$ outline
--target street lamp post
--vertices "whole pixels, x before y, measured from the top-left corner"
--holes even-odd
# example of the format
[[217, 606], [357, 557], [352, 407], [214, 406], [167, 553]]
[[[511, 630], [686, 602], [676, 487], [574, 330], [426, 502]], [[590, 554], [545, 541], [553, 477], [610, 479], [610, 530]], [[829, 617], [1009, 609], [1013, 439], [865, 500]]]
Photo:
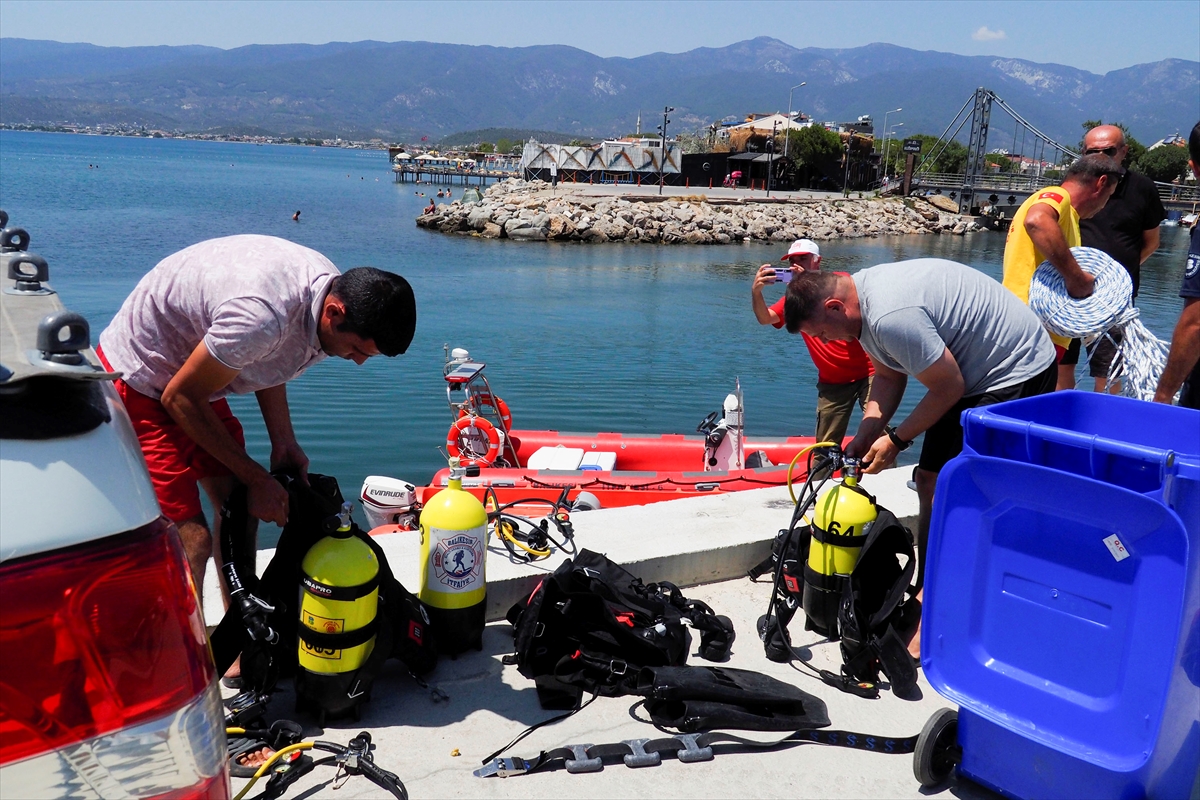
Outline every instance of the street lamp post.
[[769, 198], [770, 194], [773, 172], [774, 154], [775, 138], [777, 134], [777, 120], [773, 122], [772, 138], [767, 142], [767, 156], [768, 154], [766, 189], [766, 196]]
[[785, 148], [784, 157], [786, 158], [788, 154], [788, 147], [792, 125], [791, 111], [792, 107], [792, 94], [795, 88], [806, 86], [806, 82], [802, 82], [794, 86], [789, 89], [788, 115], [787, 118], [788, 125], [787, 132], [785, 135]]
[[888, 168], [889, 164], [888, 159], [888, 154], [890, 147], [890, 140], [889, 135], [894, 132], [895, 129], [904, 125], [902, 121], [892, 126], [892, 130], [885, 130], [885, 141], [884, 164], [884, 183], [886, 184], [888, 173]]
[[[887, 117], [892, 113], [897, 113], [903, 111], [901, 107], [896, 109], [885, 112], [884, 124], [883, 126], [885, 134], [885, 149], [888, 142], [888, 134]], [[886, 157], [885, 155], [884, 174], [886, 179], [887, 170]]]
[[662, 195], [663, 191], [664, 175], [667, 153], [667, 127], [670, 121], [668, 115], [675, 109], [665, 105], [664, 109], [662, 126], [658, 126], [661, 136], [661, 148], [659, 165], [660, 177], [659, 194]]

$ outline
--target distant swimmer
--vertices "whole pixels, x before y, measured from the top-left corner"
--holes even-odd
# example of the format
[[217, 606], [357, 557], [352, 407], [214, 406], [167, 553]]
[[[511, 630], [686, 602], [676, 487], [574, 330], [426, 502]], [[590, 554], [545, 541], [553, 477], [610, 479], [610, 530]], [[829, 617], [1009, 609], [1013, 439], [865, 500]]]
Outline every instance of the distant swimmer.
[[443, 197], [445, 196], [443, 191], [441, 190], [439, 190], [436, 196], [439, 197]]
[[435, 213], [436, 209], [435, 202], [431, 197], [430, 203], [423, 211], [423, 215], [427, 215]]
[[292, 217], [293, 221], [297, 221], [298, 223], [300, 216], [301, 212], [302, 211], [298, 210], [296, 210]]

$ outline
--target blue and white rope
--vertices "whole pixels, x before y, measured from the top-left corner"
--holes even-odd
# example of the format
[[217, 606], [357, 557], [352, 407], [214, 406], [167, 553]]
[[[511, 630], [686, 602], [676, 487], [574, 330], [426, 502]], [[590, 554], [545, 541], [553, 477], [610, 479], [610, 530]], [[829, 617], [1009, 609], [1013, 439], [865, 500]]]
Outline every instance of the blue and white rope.
[[1070, 250], [1082, 269], [1095, 277], [1094, 294], [1082, 299], [1072, 298], [1067, 291], [1063, 277], [1050, 262], [1044, 262], [1037, 267], [1031, 284], [1029, 305], [1050, 332], [1061, 336], [1081, 339], [1086, 347], [1104, 335], [1112, 341], [1111, 330], [1124, 331], [1123, 341], [1114, 344], [1117, 352], [1109, 369], [1108, 382], [1121, 381], [1122, 394], [1144, 400], [1153, 400], [1158, 379], [1165, 367], [1169, 344], [1157, 338], [1139, 319], [1139, 311], [1132, 303], [1132, 281], [1127, 271], [1108, 254], [1095, 248], [1075, 247]]

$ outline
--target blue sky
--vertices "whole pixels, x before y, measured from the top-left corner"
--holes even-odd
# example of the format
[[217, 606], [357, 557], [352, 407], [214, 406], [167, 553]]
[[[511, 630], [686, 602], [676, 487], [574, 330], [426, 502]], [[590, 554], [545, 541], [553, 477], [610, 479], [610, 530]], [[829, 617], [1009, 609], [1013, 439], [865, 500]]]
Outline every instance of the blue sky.
[[109, 46], [204, 44], [228, 49], [248, 44], [317, 43], [371, 39], [387, 41], [415, 40], [517, 47], [541, 44], [568, 44], [602, 56], [632, 57], [658, 51], [680, 52], [699, 47], [718, 47], [758, 36], [772, 36], [797, 47], [850, 48], [874, 42], [970, 55], [993, 55], [1064, 64], [1100, 73], [1170, 57], [1200, 61], [1200, 3], [1195, 0], [1052, 2], [1013, 0], [918, 2], [783, 0], [776, 2], [714, 2], [659, 0], [568, 2], [452, 2], [364, 2], [312, 0], [231, 0], [135, 2], [111, 0], [0, 0], [0, 36], [90, 43]]

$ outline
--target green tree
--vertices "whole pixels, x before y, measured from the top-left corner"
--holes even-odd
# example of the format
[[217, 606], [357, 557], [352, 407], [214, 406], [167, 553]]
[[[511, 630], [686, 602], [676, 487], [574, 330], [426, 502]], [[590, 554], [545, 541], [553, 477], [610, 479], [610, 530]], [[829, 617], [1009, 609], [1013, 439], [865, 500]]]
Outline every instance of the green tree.
[[1186, 148], [1168, 145], [1163, 145], [1147, 151], [1133, 164], [1133, 169], [1146, 175], [1155, 181], [1170, 182], [1183, 175], [1188, 165], [1189, 156]]
[[[1122, 165], [1132, 168], [1147, 151], [1146, 147], [1130, 134], [1126, 125], [1120, 122], [1112, 123], [1105, 123], [1100, 119], [1085, 121], [1082, 125], [1085, 134], [1094, 128], [1104, 124], [1112, 124], [1119, 128], [1124, 135], [1128, 153]], [[1084, 143], [1082, 137], [1077, 146], [1080, 153], [1084, 151]]]
[[494, 145], [488, 142], [483, 142], [478, 145], [478, 152], [485, 153], [491, 153], [495, 152]]
[[[808, 127], [789, 131], [787, 146], [789, 156], [795, 165], [801, 186], [811, 186], [813, 181], [829, 175], [841, 161], [843, 154], [843, 145], [839, 135], [820, 126], [814, 125]], [[777, 147], [777, 152], [783, 151]]]
[[519, 142], [518, 144], [507, 138], [500, 138], [495, 144], [495, 152], [503, 154], [511, 154], [515, 147], [519, 146]]
[[995, 153], [990, 153], [984, 156], [987, 164], [994, 164], [998, 166], [1000, 172], [1013, 172], [1013, 162], [1006, 155]]

